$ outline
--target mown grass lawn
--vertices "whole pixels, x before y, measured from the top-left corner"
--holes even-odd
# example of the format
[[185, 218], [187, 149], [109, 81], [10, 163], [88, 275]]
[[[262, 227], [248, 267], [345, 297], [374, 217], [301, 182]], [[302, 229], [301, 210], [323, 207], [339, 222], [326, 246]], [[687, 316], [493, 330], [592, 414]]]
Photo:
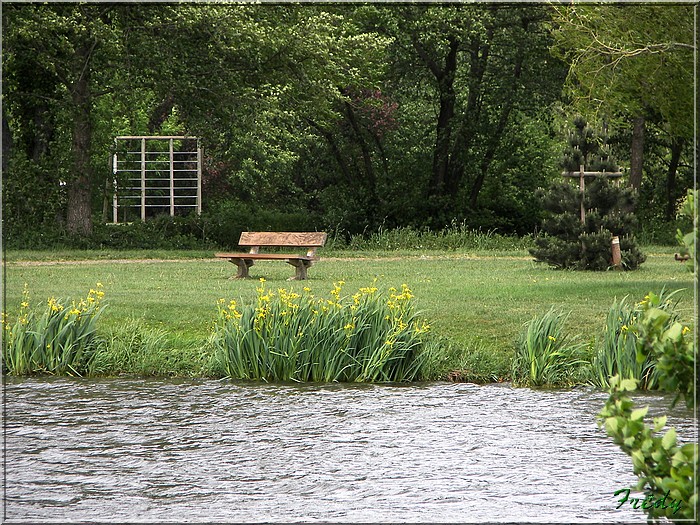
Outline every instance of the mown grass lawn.
[[678, 309], [685, 323], [694, 325], [693, 277], [682, 264], [674, 261], [671, 249], [645, 249], [649, 257], [639, 270], [632, 272], [576, 272], [555, 270], [533, 262], [525, 251], [464, 253], [450, 252], [362, 252], [322, 254], [323, 259], [309, 270], [309, 280], [302, 282], [287, 282], [294, 272], [293, 267], [278, 261], [261, 261], [250, 270], [254, 279], [243, 281], [229, 279], [237, 268], [226, 261], [207, 258], [207, 252], [113, 252], [67, 252], [60, 254], [41, 252], [6, 253], [5, 270], [5, 309], [11, 317], [19, 308], [25, 283], [29, 289], [31, 306], [45, 303], [48, 297], [79, 298], [98, 282], [103, 284], [109, 306], [100, 324], [106, 328], [122, 325], [133, 319], [165, 331], [173, 348], [201, 346], [211, 332], [218, 298], [248, 303], [255, 300], [259, 277], [265, 277], [267, 287], [300, 289], [307, 285], [316, 296], [328, 295], [335, 282], [344, 281], [343, 293], [351, 294], [376, 280], [379, 287], [408, 285], [415, 295], [415, 304], [431, 324], [432, 332], [454, 343], [449, 367], [471, 368], [477, 376], [495, 379], [504, 375], [515, 341], [525, 322], [555, 306], [572, 313], [567, 324], [569, 331], [581, 334], [585, 340], [593, 340], [602, 334], [606, 313], [614, 300], [629, 296], [630, 301], [639, 301], [650, 291], [684, 289]]

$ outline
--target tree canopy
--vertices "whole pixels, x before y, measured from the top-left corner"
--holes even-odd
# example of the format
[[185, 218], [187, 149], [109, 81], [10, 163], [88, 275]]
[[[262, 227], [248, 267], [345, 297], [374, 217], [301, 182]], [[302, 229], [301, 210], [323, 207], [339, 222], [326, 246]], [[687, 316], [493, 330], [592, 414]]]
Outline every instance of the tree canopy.
[[[523, 234], [535, 231], [543, 215], [535, 191], [557, 179], [566, 121], [574, 111], [609, 126], [611, 142], [622, 165], [635, 164], [635, 123], [642, 119], [645, 178], [635, 185], [647, 207], [667, 216], [690, 182], [688, 162], [692, 133], [693, 12], [689, 5], [663, 5], [407, 4], [195, 4], [3, 3], [3, 202], [6, 233], [10, 241], [33, 243], [37, 231], [63, 232], [88, 238], [103, 219], [103, 206], [112, 192], [108, 159], [116, 135], [185, 134], [200, 137], [206, 153], [204, 215], [218, 223], [240, 221], [239, 208], [277, 213], [277, 222], [353, 233], [393, 226], [440, 228], [452, 223]], [[659, 184], [664, 185], [663, 199], [657, 198]]]

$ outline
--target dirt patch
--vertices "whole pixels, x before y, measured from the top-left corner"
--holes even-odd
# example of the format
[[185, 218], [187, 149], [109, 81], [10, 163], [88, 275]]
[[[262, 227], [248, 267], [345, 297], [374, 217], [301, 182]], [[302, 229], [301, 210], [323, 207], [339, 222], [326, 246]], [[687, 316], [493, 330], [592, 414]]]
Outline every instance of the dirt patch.
[[[8, 266], [28, 267], [74, 265], [132, 264], [154, 264], [169, 263], [178, 264], [204, 261], [209, 262], [222, 261], [218, 258], [194, 259], [172, 259], [142, 258], [140, 259], [98, 259], [76, 260], [34, 261], [7, 261]], [[418, 255], [362, 257], [321, 257], [320, 262], [326, 261], [333, 262], [372, 261], [428, 260], [477, 260], [492, 259], [515, 260], [531, 260], [533, 257], [521, 256], [483, 256], [463, 254], [441, 254], [439, 255]]]
[[[210, 260], [208, 259], [95, 259], [93, 260], [68, 260], [46, 261], [13, 261], [5, 263], [9, 266], [42, 266], [65, 265], [89, 265], [112, 264], [161, 263], [183, 263], [195, 261]], [[211, 259], [212, 261], [217, 259]]]

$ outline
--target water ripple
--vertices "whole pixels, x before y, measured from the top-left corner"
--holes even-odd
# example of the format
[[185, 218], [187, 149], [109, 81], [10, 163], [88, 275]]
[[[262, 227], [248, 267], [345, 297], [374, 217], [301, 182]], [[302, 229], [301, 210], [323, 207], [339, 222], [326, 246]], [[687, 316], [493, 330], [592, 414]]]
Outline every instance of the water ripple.
[[[6, 384], [6, 515], [9, 521], [51, 521], [330, 522], [645, 522], [644, 515], [632, 509], [615, 509], [614, 491], [635, 484], [630, 461], [598, 428], [594, 418], [607, 396], [587, 388], [567, 391], [535, 391], [502, 385], [434, 384], [405, 386], [347, 385], [266, 385], [212, 381], [121, 379], [101, 380], [29, 379]], [[692, 436], [692, 415], [680, 410], [668, 422]], [[664, 412], [667, 398], [646, 395], [643, 401], [652, 405], [652, 411]]]

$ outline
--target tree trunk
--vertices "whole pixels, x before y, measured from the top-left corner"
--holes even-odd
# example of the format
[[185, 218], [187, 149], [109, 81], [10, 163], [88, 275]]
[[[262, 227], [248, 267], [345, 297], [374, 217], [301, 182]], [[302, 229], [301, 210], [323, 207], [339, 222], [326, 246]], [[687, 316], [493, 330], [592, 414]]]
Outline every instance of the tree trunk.
[[675, 218], [675, 205], [676, 183], [676, 176], [684, 144], [684, 140], [681, 138], [673, 138], [671, 146], [671, 157], [667, 174], [666, 189], [667, 206], [666, 209], [666, 220], [670, 221]]
[[633, 131], [631, 143], [630, 172], [629, 184], [638, 192], [641, 187], [643, 168], [643, 154], [644, 146], [645, 120], [643, 116], [638, 116], [633, 121]]
[[2, 171], [6, 172], [8, 168], [8, 165], [13, 143], [11, 130], [8, 122], [5, 116], [5, 112], [3, 110], [2, 121]]
[[[512, 77], [510, 80], [510, 87], [508, 96], [502, 106], [501, 113], [496, 127], [491, 133], [486, 152], [480, 164], [480, 170], [471, 189], [469, 200], [469, 205], [472, 210], [476, 208], [479, 194], [482, 188], [491, 164], [492, 163], [506, 127], [512, 110], [514, 106], [520, 79], [522, 75], [525, 54], [524, 43], [521, 41], [516, 54]], [[527, 33], [528, 25], [526, 20], [523, 20], [523, 30]]]
[[467, 105], [461, 117], [461, 123], [456, 132], [451, 154], [450, 170], [446, 183], [447, 192], [455, 199], [461, 187], [465, 171], [464, 155], [471, 147], [475, 134], [475, 129], [481, 117], [483, 79], [490, 56], [490, 44], [493, 34], [493, 29], [488, 29], [486, 41], [482, 41], [479, 36], [474, 37], [469, 46], [470, 61]]
[[440, 67], [426, 51], [421, 43], [414, 34], [413, 45], [419, 56], [427, 66], [436, 79], [439, 93], [439, 111], [436, 129], [436, 140], [433, 155], [433, 160], [431, 184], [431, 194], [439, 196], [444, 195], [449, 170], [453, 123], [456, 101], [456, 94], [454, 88], [454, 84], [457, 67], [460, 42], [452, 37], [448, 37], [449, 47], [445, 60], [444, 67]]
[[76, 53], [85, 65], [72, 86], [71, 94], [74, 111], [73, 119], [72, 138], [73, 160], [72, 165], [73, 177], [67, 184], [68, 199], [67, 204], [67, 228], [69, 233], [87, 236], [92, 234], [91, 185], [92, 181], [90, 163], [91, 139], [91, 111], [92, 99], [90, 91], [90, 69], [88, 63], [92, 49], [87, 44], [76, 49]]

